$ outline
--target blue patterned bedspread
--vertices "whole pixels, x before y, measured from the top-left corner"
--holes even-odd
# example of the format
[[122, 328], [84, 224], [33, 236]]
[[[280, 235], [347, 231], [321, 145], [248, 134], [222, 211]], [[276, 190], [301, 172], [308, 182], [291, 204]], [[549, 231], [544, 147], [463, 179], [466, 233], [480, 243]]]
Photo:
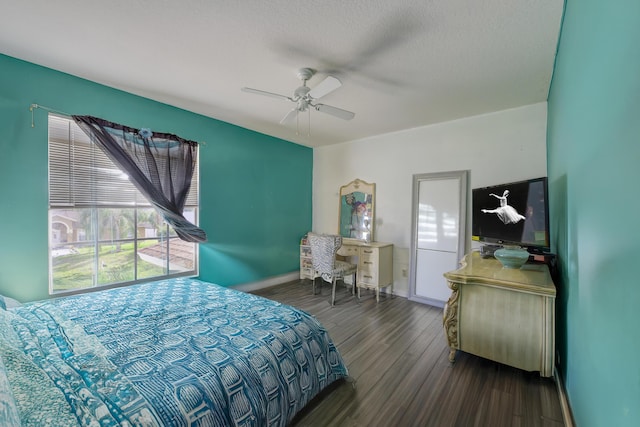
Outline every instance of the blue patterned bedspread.
[[6, 405], [0, 405], [0, 418], [8, 422], [17, 417], [22, 426], [129, 426], [284, 426], [321, 390], [336, 380], [348, 376], [341, 357], [324, 328], [309, 314], [277, 302], [193, 279], [174, 279], [28, 304], [18, 308], [0, 309], [0, 397]]

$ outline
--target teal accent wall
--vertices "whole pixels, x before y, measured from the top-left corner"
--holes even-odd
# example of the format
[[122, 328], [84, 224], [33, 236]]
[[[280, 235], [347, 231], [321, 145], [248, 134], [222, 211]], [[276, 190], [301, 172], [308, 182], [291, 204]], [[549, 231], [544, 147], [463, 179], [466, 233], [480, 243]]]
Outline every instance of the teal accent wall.
[[0, 293], [25, 301], [48, 298], [48, 203], [47, 110], [34, 109], [34, 128], [29, 106], [35, 103], [67, 113], [92, 115], [134, 127], [145, 127], [205, 143], [200, 150], [200, 226], [207, 232], [209, 241], [200, 245], [200, 278], [226, 286], [258, 281], [299, 269], [299, 238], [312, 227], [312, 180], [313, 152], [311, 148], [278, 139], [46, 68], [0, 54], [0, 195], [2, 202], [0, 213]]
[[559, 258], [557, 345], [560, 356], [559, 370], [577, 426], [640, 426], [640, 281], [638, 273], [640, 240], [640, 2], [636, 0], [568, 0], [565, 5], [565, 13], [548, 103], [548, 163], [551, 233], [553, 247]]

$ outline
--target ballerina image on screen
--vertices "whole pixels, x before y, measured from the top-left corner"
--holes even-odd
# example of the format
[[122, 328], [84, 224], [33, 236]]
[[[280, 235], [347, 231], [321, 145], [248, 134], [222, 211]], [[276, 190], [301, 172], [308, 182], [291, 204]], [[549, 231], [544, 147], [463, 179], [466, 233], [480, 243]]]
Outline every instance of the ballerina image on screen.
[[481, 212], [486, 213], [496, 214], [501, 221], [505, 224], [515, 224], [522, 220], [526, 219], [524, 215], [519, 214], [516, 209], [511, 206], [507, 204], [507, 198], [509, 194], [509, 190], [505, 190], [502, 196], [497, 195], [491, 192], [490, 195], [498, 199], [500, 203], [500, 207], [493, 209], [482, 209]]

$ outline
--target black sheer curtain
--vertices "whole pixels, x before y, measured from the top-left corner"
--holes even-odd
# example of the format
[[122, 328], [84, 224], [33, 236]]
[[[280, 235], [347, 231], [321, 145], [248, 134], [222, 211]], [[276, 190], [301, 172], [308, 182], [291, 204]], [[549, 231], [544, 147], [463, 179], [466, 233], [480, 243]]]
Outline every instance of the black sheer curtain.
[[137, 188], [161, 214], [167, 223], [171, 225], [182, 240], [193, 242], [206, 242], [206, 233], [183, 217], [184, 206], [189, 192], [196, 162], [197, 146], [196, 142], [183, 139], [175, 135], [163, 133], [154, 133], [147, 129], [135, 129], [94, 117], [73, 115], [74, 120], [123, 172], [127, 174], [131, 181]]

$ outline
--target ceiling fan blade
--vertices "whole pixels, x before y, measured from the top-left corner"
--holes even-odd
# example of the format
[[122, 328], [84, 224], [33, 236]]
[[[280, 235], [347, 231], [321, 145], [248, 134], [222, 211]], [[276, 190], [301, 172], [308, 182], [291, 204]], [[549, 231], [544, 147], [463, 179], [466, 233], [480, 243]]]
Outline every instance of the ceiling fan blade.
[[318, 104], [314, 106], [316, 110], [321, 112], [326, 113], [345, 120], [349, 120], [354, 119], [355, 113], [335, 107], [327, 105], [322, 104]]
[[297, 116], [298, 110], [297, 108], [294, 108], [288, 112], [282, 119], [280, 122], [280, 124], [285, 124], [289, 122], [295, 118]]
[[262, 95], [284, 100], [293, 101], [293, 99], [287, 96], [274, 93], [260, 90], [246, 87], [244, 87], [240, 89], [245, 92], [250, 93]]
[[335, 77], [331, 76], [327, 76], [325, 79], [309, 91], [308, 95], [315, 99], [320, 98], [337, 89], [342, 85], [341, 81]]

